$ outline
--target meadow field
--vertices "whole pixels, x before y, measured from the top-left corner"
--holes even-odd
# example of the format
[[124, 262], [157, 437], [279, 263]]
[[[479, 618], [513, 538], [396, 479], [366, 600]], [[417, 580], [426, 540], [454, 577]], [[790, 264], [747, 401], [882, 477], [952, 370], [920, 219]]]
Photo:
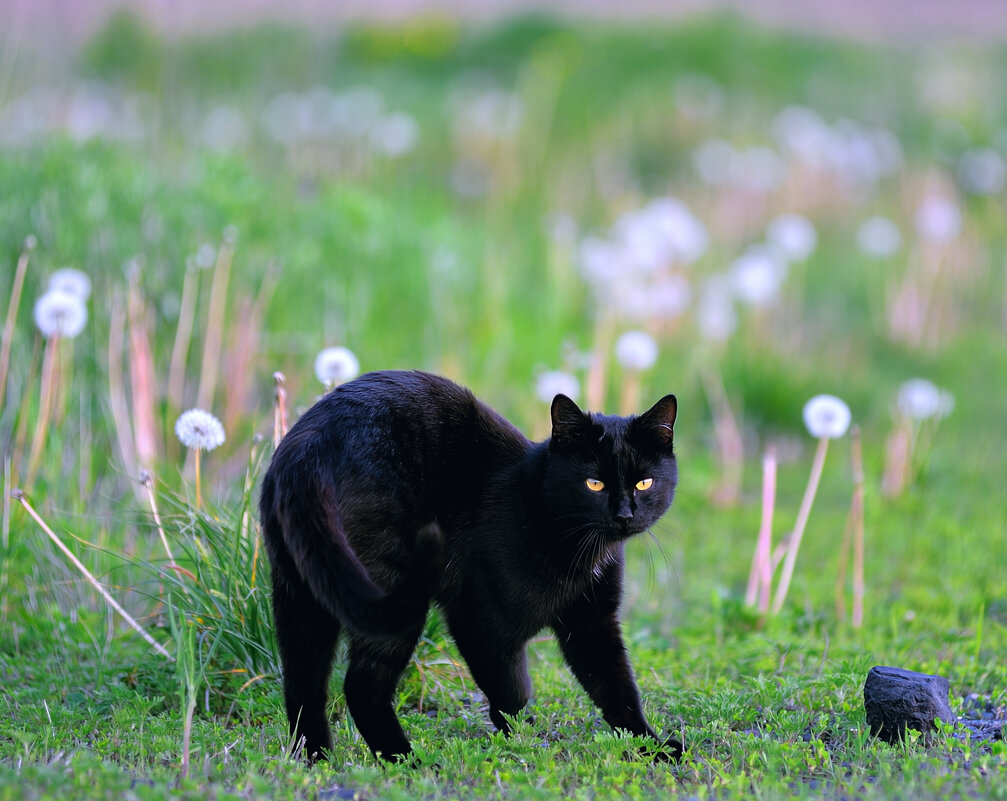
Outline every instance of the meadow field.
[[[0, 798], [207, 799], [1007, 798], [1007, 745], [949, 725], [892, 747], [870, 736], [861, 688], [874, 664], [945, 675], [955, 715], [975, 720], [1007, 718], [1007, 94], [1007, 48], [992, 42], [860, 42], [762, 29], [727, 15], [664, 22], [573, 22], [533, 16], [479, 26], [437, 13], [395, 23], [345, 25], [339, 32], [268, 26], [168, 39], [121, 15], [76, 51], [53, 54], [5, 41], [0, 56], [0, 443], [3, 483], [0, 547]], [[336, 345], [352, 352], [361, 369], [428, 369], [463, 383], [535, 439], [549, 435], [549, 401], [558, 387], [598, 412], [641, 412], [669, 391], [678, 395], [679, 494], [660, 526], [630, 544], [624, 629], [652, 725], [687, 744], [680, 764], [652, 763], [603, 723], [545, 634], [531, 646], [535, 701], [510, 738], [493, 732], [483, 700], [434, 614], [402, 684], [398, 709], [420, 758], [414, 767], [378, 765], [347, 718], [337, 665], [332, 685], [333, 760], [309, 769], [288, 740], [256, 513], [257, 483], [288, 415], [292, 421], [340, 376], [315, 374], [317, 354]], [[196, 407], [215, 415], [226, 435], [219, 447], [189, 452], [175, 435], [179, 414]], [[825, 438], [802, 418], [807, 401], [823, 393], [842, 399], [853, 422]]]

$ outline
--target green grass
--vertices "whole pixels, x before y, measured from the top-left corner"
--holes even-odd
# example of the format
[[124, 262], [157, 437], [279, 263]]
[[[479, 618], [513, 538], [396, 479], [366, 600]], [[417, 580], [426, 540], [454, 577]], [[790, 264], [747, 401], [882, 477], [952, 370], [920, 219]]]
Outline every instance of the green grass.
[[[86, 565], [182, 664], [165, 661], [113, 616], [16, 502], [5, 496], [0, 554], [0, 801], [6, 798], [586, 798], [1004, 798], [1005, 746], [947, 736], [894, 749], [869, 738], [862, 706], [862, 683], [874, 663], [946, 675], [957, 713], [972, 692], [1002, 711], [1007, 700], [1007, 500], [1004, 198], [958, 195], [965, 217], [963, 246], [948, 257], [936, 305], [945, 322], [937, 347], [907, 345], [888, 336], [888, 294], [928, 254], [911, 233], [916, 200], [927, 181], [954, 182], [954, 159], [965, 146], [1001, 146], [1007, 115], [1001, 95], [979, 91], [1007, 77], [1003, 48], [869, 45], [759, 30], [723, 15], [668, 25], [603, 26], [530, 17], [478, 30], [432, 15], [397, 25], [359, 25], [335, 37], [264, 27], [179, 41], [161, 39], [123, 16], [94, 38], [50, 86], [67, 93], [85, 79], [137, 104], [147, 132], [137, 139], [76, 139], [59, 127], [0, 146], [0, 299], [8, 297], [24, 236], [37, 235], [18, 315], [0, 427], [5, 488], [19, 487]], [[264, 591], [269, 572], [255, 546], [254, 479], [271, 450], [273, 371], [285, 372], [294, 415], [319, 395], [312, 359], [324, 345], [346, 344], [367, 369], [423, 367], [457, 378], [531, 434], [544, 435], [548, 408], [533, 393], [538, 371], [564, 366], [564, 353], [595, 348], [596, 301], [575, 267], [574, 243], [549, 235], [557, 213], [569, 215], [581, 234], [605, 234], [619, 214], [666, 193], [681, 198], [711, 228], [711, 249], [688, 271], [692, 282], [725, 269], [780, 211], [804, 212], [817, 225], [819, 247], [805, 265], [793, 265], [778, 307], [759, 314], [742, 311], [739, 329], [721, 349], [700, 342], [690, 318], [655, 329], [662, 348], [658, 365], [642, 377], [642, 398], [678, 394], [681, 481], [675, 505], [654, 536], [630, 545], [624, 627], [650, 719], [658, 730], [685, 736], [687, 757], [674, 767], [627, 756], [638, 745], [608, 731], [546, 638], [531, 645], [535, 700], [510, 739], [492, 733], [480, 696], [435, 615], [402, 683], [399, 711], [422, 759], [418, 769], [378, 766], [348, 721], [335, 670], [331, 707], [336, 746], [331, 764], [308, 769], [290, 755]], [[759, 457], [766, 442], [781, 442], [776, 539], [793, 526], [814, 448], [800, 421], [803, 403], [819, 391], [844, 397], [863, 433], [866, 474], [867, 615], [858, 630], [835, 613], [834, 589], [851, 490], [848, 439], [832, 444], [784, 612], [762, 621], [742, 603], [759, 521]], [[771, 144], [773, 117], [788, 104], [811, 104], [829, 124], [847, 118], [892, 130], [904, 148], [903, 168], [858, 196], [827, 180], [818, 194], [787, 188], [754, 199], [701, 185], [690, 166], [692, 149], [712, 136], [743, 146]], [[418, 123], [416, 149], [398, 159], [374, 155], [357, 143], [282, 145], [264, 133], [260, 114], [281, 91], [304, 93], [320, 85], [339, 92], [367, 85]], [[25, 486], [27, 453], [38, 422], [43, 341], [31, 322], [31, 306], [52, 270], [71, 263], [94, 281], [88, 326], [74, 342], [60, 342], [59, 390], [36, 481]], [[895, 499], [879, 491], [897, 387], [918, 374], [952, 391], [956, 400], [914, 482]], [[206, 339], [218, 323], [225, 343], [211, 410], [226, 422], [228, 440], [203, 458], [204, 506], [197, 509], [190, 466], [171, 429], [179, 412], [195, 403]], [[192, 272], [193, 332], [185, 356], [180, 404], [167, 387], [188, 259], [232, 224], [239, 230], [223, 320], [208, 319], [214, 269]], [[169, 566], [145, 494], [121, 456], [122, 423], [135, 424], [143, 375], [130, 332], [149, 346], [155, 456], [151, 460], [165, 532], [182, 572]], [[720, 476], [702, 370], [719, 370], [748, 445], [740, 504], [724, 509], [709, 501]], [[453, 124], [459, 91], [488, 83], [513, 94], [523, 111], [512, 137], [465, 138]], [[907, 246], [888, 262], [870, 261], [854, 245], [858, 223], [879, 212], [901, 225]], [[709, 120], [689, 118], [674, 106], [683, 74], [712, 77], [723, 92], [721, 112]], [[29, 49], [0, 98], [0, 126], [12, 134], [11, 102], [39, 91], [47, 64]], [[208, 114], [223, 105], [247, 121], [243, 142], [220, 154], [202, 140]], [[490, 189], [470, 197], [451, 188], [458, 162], [475, 163]], [[968, 76], [954, 98], [934, 101], [932, 89], [951, 66]], [[180, 778], [185, 703], [195, 700], [189, 778]], [[605, 408], [617, 409], [624, 377], [616, 366], [607, 376]], [[126, 343], [108, 359], [118, 325]], [[131, 268], [135, 317], [127, 317]]]

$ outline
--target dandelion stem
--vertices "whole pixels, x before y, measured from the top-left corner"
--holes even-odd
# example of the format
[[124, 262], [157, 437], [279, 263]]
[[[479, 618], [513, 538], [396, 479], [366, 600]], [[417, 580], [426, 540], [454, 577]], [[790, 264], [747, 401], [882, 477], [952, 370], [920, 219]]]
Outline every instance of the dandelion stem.
[[146, 489], [154, 520], [171, 567], [173, 568], [177, 566], [168, 542], [160, 517], [153, 488], [153, 474], [147, 470], [142, 470], [140, 477], [140, 482]]
[[115, 611], [160, 654], [173, 661], [173, 658], [164, 647], [153, 638], [110, 594], [105, 588], [70, 550], [34, 509], [23, 491], [16, 489], [12, 491], [12, 496], [21, 503], [28, 513], [42, 529], [50, 539], [102, 596], [109, 605]]
[[808, 482], [795, 525], [794, 529], [791, 535], [777, 591], [772, 608], [772, 613], [777, 614], [781, 610], [787, 594], [792, 577], [798, 551], [817, 490], [826, 457], [829, 441], [828, 437], [820, 437]]
[[196, 499], [197, 508], [202, 508], [201, 479], [201, 449], [197, 448], [194, 451], [195, 483]]
[[0, 406], [5, 406], [4, 402], [14, 328], [27, 269], [30, 254], [34, 247], [34, 237], [29, 237], [26, 241], [17, 265], [6, 317], [0, 349]]
[[53, 385], [55, 381], [59, 336], [54, 334], [48, 338], [43, 357], [39, 411], [38, 419], [36, 423], [26, 474], [25, 483], [29, 486], [33, 485], [40, 465], [42, 454], [47, 438], [47, 432], [53, 401]]

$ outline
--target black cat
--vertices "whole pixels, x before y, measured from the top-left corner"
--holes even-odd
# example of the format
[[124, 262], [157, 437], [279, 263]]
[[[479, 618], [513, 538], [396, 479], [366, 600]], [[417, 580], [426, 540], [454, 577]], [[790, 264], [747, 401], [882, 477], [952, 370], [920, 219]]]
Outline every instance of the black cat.
[[273, 608], [282, 661], [286, 708], [293, 736], [304, 738], [305, 753], [314, 760], [332, 745], [325, 713], [327, 685], [338, 635], [344, 627], [349, 637], [349, 661], [344, 687], [348, 709], [371, 751], [386, 760], [405, 759], [412, 750], [392, 707], [396, 686], [420, 636], [431, 599], [441, 608], [457, 647], [487, 699], [492, 723], [507, 733], [508, 718], [526, 706], [531, 690], [524, 647], [542, 628], [551, 627], [572, 670], [612, 727], [659, 740], [651, 750], [659, 758], [679, 757], [683, 746], [673, 738], [663, 742], [647, 723], [618, 623], [625, 539], [649, 529], [670, 506], [678, 477], [672, 442], [677, 400], [669, 394], [643, 415], [626, 418], [584, 414], [567, 396], [557, 394], [551, 406], [552, 438], [536, 445], [463, 387], [429, 373], [392, 371], [367, 374], [330, 392], [301, 417], [278, 446], [263, 482], [259, 509], [273, 576]]

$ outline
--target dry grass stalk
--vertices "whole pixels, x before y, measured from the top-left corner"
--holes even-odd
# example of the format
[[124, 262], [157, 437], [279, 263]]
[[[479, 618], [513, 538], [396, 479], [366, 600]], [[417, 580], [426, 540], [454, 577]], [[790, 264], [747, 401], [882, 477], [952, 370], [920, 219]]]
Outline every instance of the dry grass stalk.
[[151, 636], [111, 595], [106, 589], [70, 550], [41, 517], [32, 506], [24, 492], [19, 489], [15, 489], [11, 492], [15, 500], [19, 501], [29, 514], [42, 529], [50, 539], [63, 553], [74, 566], [101, 595], [108, 605], [116, 612], [159, 653], [173, 662], [173, 658], [164, 647]]
[[896, 497], [903, 492], [909, 481], [913, 447], [913, 436], [910, 420], [902, 418], [888, 437], [886, 441], [885, 452], [885, 461], [881, 486], [882, 492], [885, 497]]
[[26, 239], [17, 264], [6, 316], [0, 348], [0, 406], [4, 403], [14, 328], [18, 311], [30, 255], [37, 243], [34, 236], [30, 236]]
[[851, 504], [851, 516], [853, 520], [854, 543], [853, 576], [853, 603], [852, 622], [855, 629], [861, 627], [863, 622], [865, 585], [864, 572], [865, 551], [864, 534], [864, 493], [865, 479], [863, 463], [861, 439], [859, 427], [853, 427], [852, 432], [851, 453], [853, 472], [854, 489]]
[[742, 432], [729, 401], [721, 378], [718, 372], [708, 369], [703, 369], [700, 376], [713, 414], [715, 439], [717, 446], [717, 454], [721, 469], [721, 478], [713, 493], [713, 502], [720, 506], [732, 506], [737, 504], [740, 498], [743, 469], [744, 447]]
[[278, 371], [272, 375], [275, 383], [274, 400], [274, 434], [273, 439], [274, 447], [277, 447], [289, 428], [289, 424], [287, 404], [287, 392], [285, 386], [285, 375]]
[[225, 318], [227, 292], [234, 250], [234, 239], [230, 236], [225, 236], [218, 251], [211, 288], [200, 380], [198, 389], [196, 407], [206, 409], [212, 408], [219, 371]]
[[137, 463], [132, 427], [122, 369], [122, 359], [126, 320], [126, 313], [121, 303], [113, 301], [110, 318], [108, 354], [109, 399], [117, 442], [126, 475], [135, 476], [139, 471]]
[[185, 374], [187, 357], [193, 331], [199, 276], [199, 271], [190, 265], [185, 272], [177, 326], [169, 370], [168, 387], [168, 401], [173, 412], [183, 408], [184, 404]]
[[225, 358], [225, 403], [224, 426], [229, 430], [236, 428], [239, 418], [246, 412], [252, 392], [252, 379], [256, 372], [253, 363], [259, 345], [260, 333], [263, 329], [263, 319], [266, 307], [278, 282], [279, 274], [278, 264], [270, 264], [254, 301], [247, 298], [243, 299], [236, 325], [230, 330], [230, 339]]
[[628, 369], [624, 374], [620, 405], [620, 414], [625, 415], [635, 414], [639, 412], [642, 380], [642, 372], [638, 370]]
[[591, 357], [586, 380], [586, 408], [590, 410], [601, 411], [605, 404], [606, 384], [609, 356], [615, 337], [615, 320], [608, 314], [603, 311], [599, 311], [591, 351]]
[[140, 464], [148, 466], [154, 464], [158, 455], [158, 437], [155, 419], [155, 384], [153, 359], [147, 331], [148, 310], [136, 282], [132, 281], [129, 288], [128, 307], [129, 349], [129, 364], [135, 444], [137, 457]]
[[836, 617], [842, 622], [846, 617], [845, 595], [847, 570], [851, 548], [853, 553], [853, 602], [852, 623], [855, 628], [859, 628], [863, 621], [864, 570], [864, 477], [861, 437], [858, 425], [851, 428], [851, 462], [854, 487], [841, 550], [835, 590]]
[[759, 535], [750, 574], [745, 603], [750, 607], [758, 603], [758, 609], [762, 614], [768, 611], [770, 602], [772, 575], [774, 567], [772, 556], [772, 531], [775, 503], [777, 463], [774, 449], [770, 448], [763, 457], [762, 510]]

